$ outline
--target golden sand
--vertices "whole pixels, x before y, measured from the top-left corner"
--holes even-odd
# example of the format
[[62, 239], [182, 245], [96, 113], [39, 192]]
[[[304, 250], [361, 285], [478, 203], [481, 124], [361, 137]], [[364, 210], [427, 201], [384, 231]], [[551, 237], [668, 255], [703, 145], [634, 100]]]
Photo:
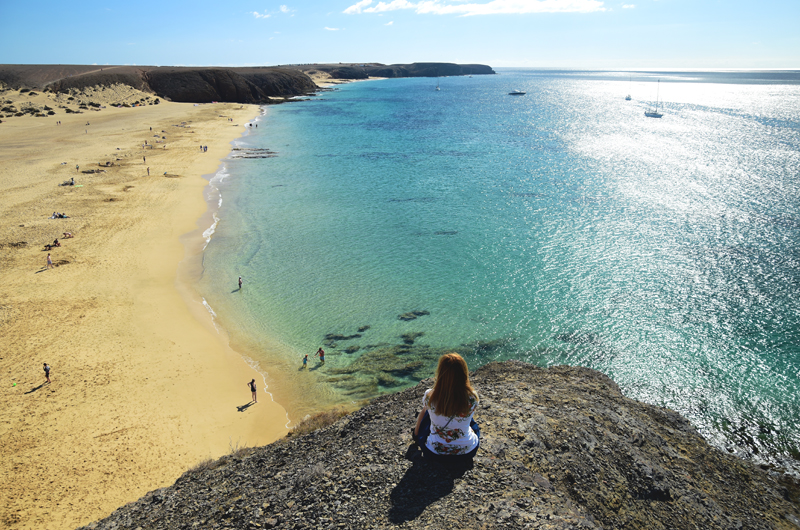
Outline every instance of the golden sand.
[[[232, 447], [267, 444], [286, 434], [286, 412], [261, 391], [258, 404], [239, 410], [251, 400], [247, 382], [262, 377], [247, 366], [181, 296], [176, 288], [176, 271], [186, 252], [178, 237], [197, 228], [196, 222], [206, 209], [203, 175], [213, 173], [259, 108], [234, 104], [197, 105], [172, 103], [65, 114], [58, 104], [75, 105], [83, 97], [101, 103], [138, 100], [143, 94], [113, 92], [76, 95], [76, 101], [0, 91], [0, 101], [21, 105], [31, 103], [56, 109], [55, 116], [3, 118], [0, 128], [0, 431], [0, 527], [62, 529], [88, 524], [151, 490], [168, 485], [196, 463], [228, 453]], [[62, 245], [50, 250], [54, 267], [47, 270], [45, 245], [57, 237]], [[44, 362], [50, 364], [52, 384], [44, 384]], [[69, 219], [50, 219], [52, 212], [65, 212]], [[58, 186], [74, 176], [76, 186]], [[75, 237], [63, 240], [62, 233], [71, 232]]]

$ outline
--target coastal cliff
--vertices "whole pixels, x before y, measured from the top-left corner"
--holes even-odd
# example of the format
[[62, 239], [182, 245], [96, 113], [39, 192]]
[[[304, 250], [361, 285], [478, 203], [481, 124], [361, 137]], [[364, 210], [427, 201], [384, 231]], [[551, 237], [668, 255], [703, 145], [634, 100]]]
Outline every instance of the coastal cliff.
[[106, 87], [125, 86], [175, 102], [207, 103], [215, 101], [249, 104], [276, 103], [292, 97], [311, 94], [319, 89], [310, 76], [317, 72], [323, 72], [330, 77], [346, 80], [366, 79], [370, 77], [421, 77], [495, 74], [491, 67], [484, 65], [460, 65], [449, 63], [417, 63], [401, 65], [384, 65], [377, 63], [368, 64], [298, 65], [282, 67], [166, 67], [144, 66], [29, 65], [0, 65], [0, 88], [45, 90], [58, 93], [80, 92], [92, 87]]
[[311, 78], [299, 70], [270, 67], [248, 67], [234, 68], [212, 67], [94, 66], [49, 65], [0, 65], [0, 86], [16, 89], [38, 89], [59, 93], [80, 92], [92, 87], [112, 87], [122, 85], [169, 100], [177, 102], [208, 103], [213, 101], [241, 103], [273, 103], [277, 100], [312, 93], [318, 88]]
[[318, 72], [323, 72], [337, 79], [358, 80], [373, 77], [388, 78], [421, 77], [481, 75], [495, 75], [494, 71], [489, 65], [475, 64], [433, 63], [419, 63], [384, 65], [379, 63], [349, 64], [321, 64], [297, 66], [290, 66], [286, 68], [297, 68], [311, 76]]
[[483, 366], [471, 376], [482, 401], [475, 416], [482, 426], [482, 445], [471, 469], [456, 469], [425, 461], [412, 443], [409, 432], [430, 379], [398, 393], [383, 396], [333, 424], [305, 435], [289, 437], [262, 448], [242, 449], [186, 472], [173, 486], [157, 490], [84, 528], [98, 529], [115, 528], [401, 528], [664, 529], [800, 529], [797, 484], [785, 476], [774, 475], [708, 445], [685, 419], [673, 411], [627, 399], [611, 379], [590, 369], [563, 366], [544, 369], [514, 361]]

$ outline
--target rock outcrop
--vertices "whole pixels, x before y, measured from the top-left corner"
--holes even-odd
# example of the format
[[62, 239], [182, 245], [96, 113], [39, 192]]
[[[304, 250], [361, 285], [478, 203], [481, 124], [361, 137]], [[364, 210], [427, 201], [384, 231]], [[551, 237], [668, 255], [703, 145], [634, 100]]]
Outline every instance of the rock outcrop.
[[372, 77], [422, 77], [495, 74], [491, 67], [484, 65], [460, 65], [449, 63], [416, 63], [401, 65], [370, 64], [356, 64], [314, 65], [275, 67], [189, 67], [119, 66], [53, 65], [0, 65], [0, 86], [13, 89], [30, 88], [60, 92], [82, 91], [90, 87], [106, 87], [124, 85], [176, 102], [206, 103], [214, 101], [244, 103], [276, 103], [284, 99], [313, 93], [319, 88], [305, 72], [322, 71], [337, 79], [357, 80]]
[[482, 445], [471, 469], [460, 469], [426, 461], [411, 442], [409, 432], [429, 380], [402, 392], [383, 396], [330, 426], [303, 436], [289, 437], [262, 448], [242, 450], [187, 472], [172, 486], [152, 492], [86, 528], [164, 528], [434, 528], [629, 529], [800, 529], [797, 484], [709, 446], [683, 417], [674, 412], [627, 399], [610, 378], [589, 369], [569, 367], [540, 368], [514, 361], [484, 366], [472, 376], [482, 401], [476, 416], [482, 427]]
[[214, 101], [244, 103], [274, 103], [276, 98], [286, 98], [312, 93], [318, 88], [309, 76], [296, 69], [261, 67], [226, 68], [220, 67], [194, 67], [110, 66], [98, 67], [51, 65], [0, 65], [0, 83], [10, 88], [37, 88], [60, 92], [80, 91], [92, 87], [107, 87], [122, 84], [172, 101], [202, 103]]
[[366, 70], [370, 77], [387, 77], [391, 78], [400, 77], [424, 77], [476, 75], [491, 75], [495, 73], [489, 65], [469, 64], [462, 65], [450, 63], [411, 63], [413, 64], [378, 66], [371, 67]]
[[377, 63], [366, 63], [364, 64], [321, 64], [297, 66], [292, 66], [312, 75], [314, 71], [325, 72], [333, 78], [355, 80], [373, 77], [393, 78], [412, 77], [422, 77], [480, 75], [492, 75], [496, 73], [489, 65], [473, 64], [433, 63], [420, 63], [385, 65]]

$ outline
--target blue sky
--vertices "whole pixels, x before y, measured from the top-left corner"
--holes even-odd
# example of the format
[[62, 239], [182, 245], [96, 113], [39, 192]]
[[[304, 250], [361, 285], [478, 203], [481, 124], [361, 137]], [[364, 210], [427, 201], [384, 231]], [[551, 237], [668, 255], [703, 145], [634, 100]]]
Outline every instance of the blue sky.
[[365, 62], [400, 63], [428, 61], [488, 64], [495, 67], [519, 66], [606, 69], [691, 68], [800, 68], [800, 0], [753, 0], [625, 0], [364, 0], [279, 2], [249, 1], [203, 1], [119, 2], [90, 0], [75, 2], [43, 0], [35, 3], [0, 0], [0, 63], [52, 64], [226, 65], [235, 66], [323, 62]]

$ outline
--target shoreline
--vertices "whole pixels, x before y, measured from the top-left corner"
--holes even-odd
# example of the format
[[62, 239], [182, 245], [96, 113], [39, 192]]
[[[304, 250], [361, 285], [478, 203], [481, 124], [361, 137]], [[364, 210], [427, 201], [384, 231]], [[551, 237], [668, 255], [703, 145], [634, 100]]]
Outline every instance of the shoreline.
[[[297, 378], [297, 368], [300, 364], [299, 355], [296, 364], [289, 360], [285, 346], [280, 339], [273, 336], [258, 336], [262, 342], [258, 344], [252, 341], [249, 336], [233, 333], [227, 329], [225, 320], [231, 323], [229, 314], [208, 303], [199, 286], [203, 273], [206, 248], [213, 236], [205, 237], [210, 229], [215, 234], [218, 224], [226, 222], [218, 213], [225, 199], [214, 181], [219, 173], [230, 169], [223, 158], [217, 170], [204, 176], [208, 180], [203, 196], [208, 209], [197, 219], [196, 229], [181, 237], [188, 251], [179, 271], [179, 288], [188, 306], [196, 318], [211, 332], [215, 333], [228, 349], [261, 375], [266, 392], [286, 411], [286, 428], [291, 428], [312, 415], [330, 409], [356, 410], [364, 404], [364, 399], [343, 399], [341, 395], [330, 401], [331, 394], [319, 393], [320, 383], [315, 379]], [[332, 88], [338, 85], [373, 80], [372, 78], [364, 80], [319, 79], [312, 76], [319, 88]], [[261, 112], [248, 120], [247, 124], [254, 123], [267, 116], [269, 106], [260, 106]], [[247, 127], [247, 133], [231, 141], [231, 145], [252, 134], [258, 134], [258, 130]], [[223, 180], [231, 179], [233, 187], [239, 175], [228, 173]], [[232, 270], [230, 279], [232, 289], [237, 275]], [[314, 395], [314, 399], [308, 399], [308, 395]]]
[[[241, 123], [255, 117], [259, 107], [234, 104], [195, 105], [163, 102], [159, 105], [57, 115], [45, 118], [23, 117], [5, 120], [0, 127], [5, 173], [0, 179], [0, 220], [6, 228], [0, 236], [0, 327], [6, 340], [0, 350], [0, 370], [5, 375], [0, 390], [0, 436], [4, 440], [0, 479], [0, 522], [19, 528], [72, 528], [94, 521], [151, 490], [171, 484], [183, 473], [202, 461], [224, 455], [237, 447], [264, 445], [286, 434], [287, 412], [259, 389], [259, 405], [250, 406], [246, 382], [254, 376], [252, 367], [196, 316], [192, 305], [182, 296], [177, 273], [187, 254], [184, 236], [193, 231], [205, 208], [205, 176], [214, 173], [242, 133]], [[62, 245], [51, 250], [55, 269], [45, 271], [43, 243], [59, 238]], [[44, 386], [43, 361], [52, 366], [52, 383]], [[155, 133], [163, 137], [156, 146], [143, 150], [142, 141], [155, 139]], [[67, 212], [69, 219], [47, 219], [52, 211]], [[28, 97], [15, 91], [5, 91], [3, 97]], [[57, 186], [74, 177], [76, 186]], [[208, 152], [200, 153], [199, 144], [208, 144]], [[68, 230], [74, 238], [60, 238]]]
[[[178, 265], [176, 276], [176, 288], [181, 295], [188, 309], [194, 317], [210, 334], [214, 334], [226, 350], [253, 371], [260, 376], [259, 391], [267, 394], [271, 402], [281, 407], [286, 415], [284, 427], [288, 431], [293, 421], [289, 416], [287, 405], [276, 401], [267, 381], [269, 374], [261, 368], [260, 363], [245, 353], [231, 346], [231, 338], [224, 326], [218, 322], [218, 316], [211, 305], [206, 300], [198, 288], [198, 283], [205, 271], [203, 263], [206, 249], [221, 219], [218, 215], [222, 202], [222, 193], [214, 183], [214, 179], [223, 171], [227, 172], [227, 161], [238, 140], [249, 134], [251, 130], [245, 130], [242, 134], [229, 142], [230, 148], [228, 155], [219, 160], [219, 164], [213, 172], [202, 175], [206, 183], [203, 189], [203, 198], [207, 209], [196, 219], [196, 228], [180, 236], [180, 241], [184, 249], [184, 257]], [[248, 119], [244, 126], [256, 122], [258, 118], [265, 115], [264, 106], [257, 106], [258, 114]], [[232, 177], [229, 173], [225, 178]]]

